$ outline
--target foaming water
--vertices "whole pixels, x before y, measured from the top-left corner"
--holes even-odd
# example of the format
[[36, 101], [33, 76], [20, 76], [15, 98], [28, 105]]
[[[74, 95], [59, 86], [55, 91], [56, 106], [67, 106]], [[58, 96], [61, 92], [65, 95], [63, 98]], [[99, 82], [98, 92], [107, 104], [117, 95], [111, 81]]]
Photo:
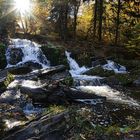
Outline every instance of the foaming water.
[[72, 58], [70, 57], [71, 53], [66, 51], [65, 54], [66, 56], [70, 67], [70, 71], [69, 71], [74, 79], [74, 80], [78, 80], [91, 81], [99, 81], [99, 80], [104, 78], [97, 76], [92, 76], [84, 75], [82, 74], [90, 69], [85, 67], [86, 66], [80, 67], [76, 61]]
[[127, 73], [126, 68], [123, 66], [114, 62], [115, 61], [107, 60], [107, 64], [106, 64], [102, 66], [104, 70], [105, 69], [108, 70], [112, 70], [116, 73], [120, 73], [124, 74]]
[[[70, 56], [71, 53], [70, 53], [66, 51], [65, 53], [70, 67], [70, 72], [74, 80], [75, 81], [77, 82], [78, 80], [78, 84], [76, 84], [76, 89], [79, 90], [93, 94], [106, 97], [108, 101], [112, 101], [117, 103], [126, 104], [131, 106], [135, 106], [140, 107], [139, 103], [135, 100], [129, 97], [128, 97], [122, 93], [118, 91], [113, 89], [107, 85], [102, 85], [100, 81], [105, 77], [96, 76], [92, 76], [84, 75], [82, 74], [90, 69], [91, 68], [86, 68], [85, 66], [81, 67], [80, 68], [76, 61], [72, 58]], [[102, 66], [104, 70], [105, 69], [110, 70], [114, 70], [115, 73], [123, 73], [123, 74], [127, 73], [126, 69], [125, 67], [118, 64], [108, 59], [107, 64], [106, 64]], [[76, 101], [80, 101], [83, 102], [87, 104], [92, 103], [90, 104], [95, 104], [98, 103], [94, 100], [95, 101], [87, 100], [83, 100], [79, 99]]]
[[[43, 53], [40, 48], [41, 46], [38, 44], [29, 40], [25, 39], [11, 39], [11, 45], [9, 45], [9, 46], [6, 53], [7, 63], [8, 63], [7, 67], [10, 67], [22, 64], [29, 61], [36, 62], [40, 64], [44, 67], [49, 67], [50, 63], [47, 59], [45, 55]], [[23, 54], [22, 61], [18, 63], [15, 65], [11, 65], [9, 62], [9, 61], [11, 58], [10, 59], [10, 54], [11, 48], [19, 48], [21, 49]]]
[[70, 68], [70, 72], [72, 76], [79, 75], [89, 70], [89, 69], [84, 66], [82, 67], [80, 67], [76, 61], [72, 58], [70, 57], [71, 53], [66, 51], [65, 54], [67, 58]]
[[8, 89], [12, 89], [18, 87], [16, 86], [28, 87], [33, 89], [38, 88], [40, 88], [45, 85], [43, 84], [39, 81], [27, 80], [15, 80], [9, 84], [7, 88]]
[[136, 106], [140, 107], [140, 106], [137, 101], [136, 101], [131, 98], [129, 98], [122, 93], [118, 91], [113, 89], [110, 87], [106, 85], [102, 85], [104, 86], [80, 86], [76, 87], [76, 89], [86, 92], [93, 94], [94, 94], [106, 97], [109, 101], [115, 101], [116, 103], [120, 103], [127, 104], [131, 106]]

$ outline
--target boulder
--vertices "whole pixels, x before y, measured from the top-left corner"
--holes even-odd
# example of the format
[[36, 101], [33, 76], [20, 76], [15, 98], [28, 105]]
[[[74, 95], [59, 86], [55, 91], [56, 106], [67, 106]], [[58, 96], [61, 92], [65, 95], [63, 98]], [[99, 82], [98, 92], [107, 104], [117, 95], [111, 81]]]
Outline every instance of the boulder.
[[9, 103], [14, 104], [16, 100], [17, 101], [19, 98], [20, 100], [20, 93], [18, 91], [14, 90], [8, 90], [6, 91], [0, 95], [0, 103]]
[[21, 67], [16, 67], [8, 70], [9, 72], [10, 73], [14, 75], [21, 75], [26, 74], [31, 72], [33, 70], [29, 67], [25, 66], [19, 66]]
[[15, 65], [20, 62], [22, 61], [23, 53], [21, 48], [8, 48], [6, 53], [7, 57], [8, 61], [7, 59], [8, 63], [8, 64]]
[[65, 129], [66, 124], [63, 122], [66, 122], [66, 118], [70, 117], [68, 116], [70, 115], [66, 112], [65, 112], [58, 114], [51, 117], [50, 117], [47, 115], [42, 116], [41, 118], [37, 118], [37, 119], [31, 122], [26, 124], [21, 128], [18, 130], [12, 132], [14, 133], [7, 134], [5, 138], [2, 139], [5, 140], [30, 140], [28, 139], [33, 140], [37, 139], [44, 140], [64, 140]]
[[137, 86], [140, 86], [140, 77], [134, 81], [133, 84]]
[[107, 77], [113, 75], [114, 75], [114, 71], [109, 70], [111, 71], [105, 70], [100, 66], [93, 68], [84, 73], [84, 74], [89, 75], [95, 76], [96, 74], [96, 76]]
[[94, 57], [90, 59], [92, 60], [92, 66], [95, 67], [97, 66], [106, 64], [106, 59], [102, 57]]
[[36, 62], [31, 61], [27, 61], [29, 62], [25, 62], [23, 65], [26, 67], [30, 67], [29, 68], [34, 70], [35, 69], [41, 69], [42, 67], [42, 65]]

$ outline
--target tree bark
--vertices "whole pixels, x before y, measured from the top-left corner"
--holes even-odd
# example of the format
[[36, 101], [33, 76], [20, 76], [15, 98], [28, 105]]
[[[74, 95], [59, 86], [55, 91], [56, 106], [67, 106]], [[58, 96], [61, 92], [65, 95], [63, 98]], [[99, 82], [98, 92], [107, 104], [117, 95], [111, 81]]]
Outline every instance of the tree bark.
[[80, 4], [80, 0], [75, 0], [74, 3], [74, 16], [73, 29], [73, 36], [74, 40], [76, 40], [76, 36], [77, 24], [77, 16]]
[[95, 0], [94, 11], [94, 23], [93, 36], [94, 38], [96, 36], [96, 32], [97, 24], [97, 10], [98, 8], [97, 7], [98, 3], [97, 5], [98, 1], [99, 0]]
[[99, 30], [98, 28], [99, 39], [98, 40], [100, 44], [102, 40], [102, 26], [103, 12], [103, 0], [100, 0], [99, 3]]
[[121, 4], [121, 0], [118, 0], [118, 4], [117, 17], [116, 25], [115, 38], [115, 45], [118, 45], [118, 41], [119, 31], [120, 20], [120, 16]]

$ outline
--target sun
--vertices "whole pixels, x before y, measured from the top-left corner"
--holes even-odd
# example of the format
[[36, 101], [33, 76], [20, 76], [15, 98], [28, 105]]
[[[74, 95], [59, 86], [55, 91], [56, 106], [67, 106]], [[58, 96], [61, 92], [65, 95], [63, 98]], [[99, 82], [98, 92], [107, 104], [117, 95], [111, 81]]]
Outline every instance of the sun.
[[24, 13], [30, 12], [31, 8], [31, 4], [30, 0], [14, 0], [15, 2], [15, 8], [22, 14], [26, 14]]

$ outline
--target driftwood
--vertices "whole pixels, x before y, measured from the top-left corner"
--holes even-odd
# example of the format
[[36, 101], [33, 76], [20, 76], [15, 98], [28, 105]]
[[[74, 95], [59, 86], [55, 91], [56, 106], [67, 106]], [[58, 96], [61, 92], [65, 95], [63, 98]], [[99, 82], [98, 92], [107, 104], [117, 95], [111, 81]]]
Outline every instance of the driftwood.
[[21, 129], [16, 131], [17, 132], [12, 133], [12, 135], [9, 131], [10, 135], [9, 136], [3, 139], [4, 140], [35, 140], [62, 140], [64, 139], [63, 136], [65, 129], [65, 124], [62, 122], [66, 121], [67, 115], [68, 117], [68, 112], [63, 112], [63, 113], [56, 115], [50, 118], [46, 115], [27, 124]]

